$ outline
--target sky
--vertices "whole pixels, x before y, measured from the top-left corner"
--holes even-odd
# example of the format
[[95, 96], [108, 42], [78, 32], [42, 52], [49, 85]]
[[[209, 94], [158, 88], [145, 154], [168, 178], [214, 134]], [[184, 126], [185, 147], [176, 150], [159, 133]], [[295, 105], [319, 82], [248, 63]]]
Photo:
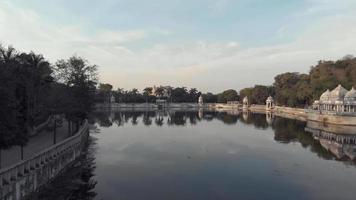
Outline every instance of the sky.
[[272, 85], [275, 75], [286, 72], [295, 72], [306, 73], [320, 60], [335, 60], [349, 54], [356, 55], [356, 0], [176, 0], [53, 0], [49, 1], [37, 0], [0, 0], [0, 43], [4, 46], [11, 45], [20, 51], [28, 52], [33, 51], [44, 55], [53, 64], [59, 59], [66, 59], [73, 55], [84, 57], [91, 63], [99, 66], [100, 82], [112, 84], [116, 88], [132, 89], [137, 88], [141, 90], [146, 86], [163, 85], [195, 87], [202, 91], [219, 92], [226, 89], [240, 89], [258, 84]]

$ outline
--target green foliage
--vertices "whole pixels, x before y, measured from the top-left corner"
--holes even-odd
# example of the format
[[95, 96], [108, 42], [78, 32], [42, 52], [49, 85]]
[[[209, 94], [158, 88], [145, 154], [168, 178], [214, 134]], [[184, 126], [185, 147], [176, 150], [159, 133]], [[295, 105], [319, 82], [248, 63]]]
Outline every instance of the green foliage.
[[335, 62], [331, 61], [320, 61], [316, 66], [312, 67], [309, 74], [289, 73], [281, 74], [275, 77], [274, 85], [276, 93], [275, 98], [277, 104], [293, 107], [303, 107], [311, 104], [315, 100], [319, 98], [322, 93], [329, 89], [334, 89], [339, 84], [341, 84], [349, 90], [352, 86], [356, 86], [356, 59], [349, 56], [347, 56], [342, 59]]
[[239, 99], [239, 97], [237, 91], [232, 89], [228, 89], [230, 90], [226, 90], [219, 94], [218, 93], [217, 101], [220, 103], [226, 103], [228, 101], [238, 101]]
[[240, 91], [240, 98], [242, 99], [247, 96], [249, 99], [251, 104], [258, 104], [262, 105], [265, 104], [266, 99], [271, 95], [272, 97], [274, 94], [274, 87], [270, 86], [256, 85], [254, 87], [250, 88], [245, 88]]
[[19, 144], [24, 144], [27, 139], [27, 135], [33, 128], [46, 120], [50, 114], [57, 113], [65, 113], [73, 119], [79, 120], [85, 118], [88, 111], [93, 102], [93, 91], [94, 93], [97, 77], [97, 67], [94, 65], [89, 65], [87, 61], [79, 57], [74, 56], [66, 60], [60, 60], [52, 68], [50, 63], [45, 60], [43, 56], [32, 52], [28, 53], [19, 53], [12, 47], [5, 48], [0, 45], [0, 79], [2, 82], [0, 86], [0, 147], [2, 148], [10, 145]]
[[[64, 84], [67, 88], [70, 95], [71, 101], [69, 101], [69, 105], [65, 105], [68, 109], [68, 117], [73, 119], [75, 121], [81, 120], [86, 117], [90, 109], [94, 103], [95, 94], [98, 77], [97, 69], [97, 65], [90, 65], [87, 60], [77, 56], [73, 56], [66, 60], [58, 60], [53, 68], [55, 77], [58, 82]], [[108, 90], [111, 86], [107, 85], [103, 87]]]

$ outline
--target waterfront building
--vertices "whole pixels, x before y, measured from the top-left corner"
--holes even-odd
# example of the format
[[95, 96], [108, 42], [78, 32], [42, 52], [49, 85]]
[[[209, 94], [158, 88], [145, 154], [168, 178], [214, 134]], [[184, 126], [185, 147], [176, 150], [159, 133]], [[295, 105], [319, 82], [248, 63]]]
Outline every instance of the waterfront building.
[[330, 112], [348, 114], [356, 114], [356, 90], [353, 88], [349, 91], [340, 85], [338, 85], [334, 90], [330, 91], [329, 89], [323, 93], [320, 97], [320, 99], [315, 101], [313, 105], [313, 109], [322, 112]]
[[113, 94], [111, 94], [110, 101], [111, 104], [115, 103], [115, 98]]
[[198, 100], [198, 104], [199, 106], [203, 106], [203, 104], [204, 104], [202, 95], [200, 95]]
[[249, 106], [249, 100], [247, 96], [245, 96], [243, 100], [243, 110], [248, 110]]
[[274, 102], [274, 100], [272, 96], [269, 96], [266, 101], [266, 110], [269, 111], [273, 110], [275, 105]]

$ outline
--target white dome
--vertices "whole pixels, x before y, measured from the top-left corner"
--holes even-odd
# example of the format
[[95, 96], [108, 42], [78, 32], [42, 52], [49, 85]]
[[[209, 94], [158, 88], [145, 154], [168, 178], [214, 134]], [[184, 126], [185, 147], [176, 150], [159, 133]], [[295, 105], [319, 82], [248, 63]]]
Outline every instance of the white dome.
[[356, 91], [353, 87], [349, 92], [346, 93], [344, 100], [347, 101], [356, 101]]
[[330, 100], [333, 101], [343, 101], [345, 96], [348, 91], [340, 85], [337, 86], [339, 87], [337, 87], [332, 91], [330, 93]]
[[248, 97], [246, 95], [243, 100], [243, 103], [248, 103]]
[[273, 102], [274, 101], [273, 97], [269, 96], [266, 101], [267, 102]]
[[320, 101], [329, 101], [330, 99], [330, 90], [329, 89], [323, 93], [320, 98]]
[[203, 98], [201, 94], [198, 99], [198, 103], [203, 103]]

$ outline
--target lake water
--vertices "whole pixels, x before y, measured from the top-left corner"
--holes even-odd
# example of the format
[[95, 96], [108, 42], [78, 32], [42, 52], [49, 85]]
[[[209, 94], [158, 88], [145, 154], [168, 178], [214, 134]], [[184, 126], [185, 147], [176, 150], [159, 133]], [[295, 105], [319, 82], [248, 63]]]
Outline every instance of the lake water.
[[[92, 122], [96, 128], [91, 134], [92, 138], [89, 146], [88, 155], [75, 167], [79, 172], [70, 171], [61, 178], [62, 186], [50, 187], [42, 195], [43, 200], [58, 192], [62, 194], [71, 193], [73, 199], [136, 200], [172, 200], [177, 199], [182, 200], [267, 199], [356, 199], [356, 170], [353, 160], [354, 144], [340, 144], [314, 137], [311, 133], [305, 131], [306, 123], [293, 120], [259, 114], [245, 113], [204, 111], [200, 111], [151, 111], [97, 112], [93, 114]], [[73, 181], [78, 176], [81, 182]]]

